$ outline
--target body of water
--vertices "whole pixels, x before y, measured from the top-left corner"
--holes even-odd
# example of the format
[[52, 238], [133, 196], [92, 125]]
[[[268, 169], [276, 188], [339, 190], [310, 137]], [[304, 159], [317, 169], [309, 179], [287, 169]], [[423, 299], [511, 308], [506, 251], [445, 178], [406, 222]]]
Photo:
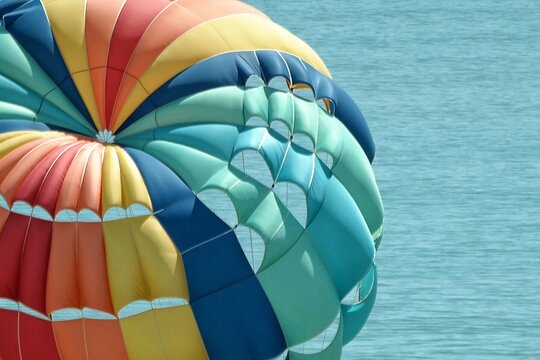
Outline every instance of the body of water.
[[249, 0], [257, 7], [310, 44], [326, 62], [335, 79], [354, 97], [366, 116], [377, 146], [374, 167], [385, 206], [385, 235], [377, 259], [379, 274], [379, 294], [372, 316], [358, 338], [344, 349], [343, 359], [540, 359], [540, 2], [535, 0], [498, 1], [494, 0], [405, 1], [269, 0]]

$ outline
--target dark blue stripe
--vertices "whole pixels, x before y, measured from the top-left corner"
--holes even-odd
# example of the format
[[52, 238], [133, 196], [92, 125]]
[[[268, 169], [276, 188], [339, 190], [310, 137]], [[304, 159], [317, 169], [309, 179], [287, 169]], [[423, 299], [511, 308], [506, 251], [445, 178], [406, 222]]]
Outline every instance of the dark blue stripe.
[[90, 125], [95, 128], [94, 124], [79, 94], [66, 66], [59, 49], [55, 41], [42, 4], [38, 0], [33, 0], [4, 15], [4, 25], [6, 29], [13, 37], [30, 55], [62, 91], [70, 101], [85, 118]]
[[203, 91], [224, 86], [243, 86], [251, 75], [256, 75], [268, 82], [272, 77], [281, 76], [288, 78], [295, 84], [302, 83], [312, 86], [316, 99], [330, 98], [335, 106], [335, 116], [341, 120], [361, 145], [370, 161], [374, 159], [375, 147], [368, 126], [361, 112], [352, 99], [344, 90], [331, 79], [320, 73], [308, 64], [291, 55], [274, 51], [265, 50], [254, 52], [239, 52], [229, 53], [208, 59], [190, 67], [170, 80], [153, 93], [127, 120], [122, 126], [120, 130], [124, 129], [140, 118], [156, 108], [181, 98]]
[[212, 359], [267, 359], [277, 355], [285, 349], [285, 340], [274, 312], [264, 292], [247, 261], [234, 232], [201, 202], [196, 197], [186, 184], [171, 170], [152, 156], [138, 150], [126, 148], [127, 152], [136, 163], [148, 189], [156, 216], [181, 253], [188, 283], [191, 304], [208, 353]]
[[48, 131], [52, 130], [48, 126], [42, 123], [28, 120], [20, 120], [0, 119], [0, 133], [4, 133], [8, 132], [26, 130]]

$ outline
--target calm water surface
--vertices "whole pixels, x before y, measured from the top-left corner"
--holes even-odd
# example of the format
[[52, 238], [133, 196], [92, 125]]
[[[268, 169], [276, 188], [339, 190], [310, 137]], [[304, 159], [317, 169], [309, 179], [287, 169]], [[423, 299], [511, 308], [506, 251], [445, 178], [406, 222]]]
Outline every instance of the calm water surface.
[[344, 359], [540, 359], [540, 1], [452, 0], [445, 1], [393, 0], [378, 1], [296, 0], [248, 0], [310, 44], [327, 63], [335, 78], [356, 99], [368, 121], [378, 148], [374, 165], [386, 210], [385, 235], [377, 260], [380, 278], [379, 296], [370, 320], [358, 338], [344, 349]]

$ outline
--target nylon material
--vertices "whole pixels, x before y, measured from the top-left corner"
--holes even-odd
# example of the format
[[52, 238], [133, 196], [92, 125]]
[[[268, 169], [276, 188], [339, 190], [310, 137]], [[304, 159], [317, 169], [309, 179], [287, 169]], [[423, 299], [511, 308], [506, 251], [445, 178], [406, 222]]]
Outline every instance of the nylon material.
[[243, 116], [246, 121], [252, 118], [260, 118], [264, 120], [266, 124], [270, 124], [269, 108], [268, 105], [269, 101], [266, 94], [264, 87], [248, 89], [245, 89], [243, 101]]
[[[180, 37], [165, 49], [148, 69], [140, 79], [141, 83], [147, 91], [151, 93], [173, 76], [197, 62], [216, 55], [234, 50], [248, 50], [260, 48], [273, 48], [294, 53], [306, 58], [324, 73], [329, 74], [320, 58], [307, 45], [279, 26], [254, 15], [239, 15], [218, 20], [212, 21], [202, 25]], [[144, 99], [129, 96], [120, 111], [116, 124], [121, 125]], [[188, 59], [186, 53], [180, 50], [187, 47], [191, 48]], [[197, 43], [197, 48], [191, 45]], [[239, 37], [239, 34], [247, 34]]]
[[330, 345], [324, 349], [317, 353], [311, 354], [303, 354], [291, 351], [289, 351], [289, 360], [319, 360], [336, 359], [340, 359], [342, 354], [343, 340], [343, 320], [342, 320], [338, 329], [338, 331], [335, 337]]
[[86, 8], [85, 36], [86, 38], [88, 61], [95, 99], [101, 121], [101, 125], [98, 129], [106, 129], [105, 96], [107, 64], [110, 42], [116, 21], [126, 0], [94, 0], [87, 3]]
[[65, 180], [62, 185], [54, 211], [55, 214], [62, 210], [69, 209], [77, 211], [78, 209], [78, 205], [85, 172], [92, 152], [101, 147], [101, 145], [94, 143], [95, 144], [90, 143], [79, 151], [69, 167], [65, 173]]
[[125, 306], [135, 300], [140, 299], [148, 299], [149, 293], [140, 260], [137, 248], [130, 225], [130, 220], [118, 221], [103, 223], [103, 228], [105, 243], [106, 262], [111, 296], [115, 315]]
[[232, 125], [244, 125], [243, 106], [244, 93], [242, 89], [234, 87], [228, 87], [226, 88], [220, 88], [197, 94], [174, 102], [158, 109], [156, 115], [156, 120], [159, 128], [160, 127], [193, 123], [210, 122], [225, 122]]
[[296, 114], [296, 109], [295, 105], [294, 98], [290, 92], [285, 93], [280, 91], [267, 88], [265, 91], [268, 103], [268, 114], [270, 122], [278, 120], [283, 122], [288, 128], [291, 133], [294, 129], [294, 125]]
[[50, 322], [32, 317], [23, 313], [19, 313], [19, 324], [20, 354], [20, 359], [32, 359], [55, 360], [60, 360], [54, 337], [52, 326]]
[[[287, 253], [271, 266], [256, 275], [269, 299], [280, 323], [288, 345], [293, 346], [307, 341], [323, 331], [335, 318], [340, 308], [339, 299], [333, 286], [332, 280], [320, 255], [308, 237], [303, 235]], [[300, 300], [290, 303], [289, 298], [294, 298]]]
[[0, 62], [2, 65], [0, 68], [0, 73], [5, 77], [23, 85], [35, 93], [40, 94], [46, 94], [53, 90], [56, 86], [52, 81], [40, 68], [24, 51], [17, 43], [14, 39], [4, 28], [0, 28], [0, 46], [3, 50], [0, 54]]
[[322, 332], [304, 343], [288, 348], [291, 353], [298, 353], [304, 355], [320, 354], [330, 347], [334, 341], [338, 340], [340, 348], [342, 345], [341, 338], [337, 338], [339, 331], [342, 326], [342, 317], [340, 310], [332, 323]]
[[[87, 109], [82, 100], [71, 78], [55, 41], [44, 9], [40, 1], [30, 1], [15, 12], [6, 15], [3, 19], [9, 19], [5, 24], [8, 30], [16, 41], [23, 46], [28, 53], [28, 59], [33, 58], [39, 66], [39, 71], [44, 71], [53, 82], [59, 86], [66, 96], [84, 119], [81, 123], [88, 122], [91, 127], [93, 123]], [[75, 119], [82, 119], [78, 115]]]
[[[68, 161], [68, 166], [78, 149], [85, 144], [77, 141], [75, 142], [62, 145], [52, 150], [36, 163], [24, 177], [19, 179], [18, 183], [15, 185], [16, 189], [13, 200], [17, 201], [18, 200], [26, 202], [32, 206], [36, 206], [36, 201], [42, 190], [44, 184], [50, 176], [51, 172], [56, 166], [58, 164], [62, 165], [64, 158]], [[46, 204], [48, 212], [52, 212], [50, 208], [55, 205], [57, 193], [56, 191], [52, 194], [55, 199], [49, 199], [50, 204]]]
[[62, 54], [68, 70], [83, 100], [95, 126], [99, 129], [101, 122], [94, 97], [91, 78], [89, 72], [84, 70], [89, 69], [85, 35], [85, 22], [86, 0], [41, 0], [55, 39]]
[[52, 230], [50, 252], [50, 257], [47, 271], [46, 308], [45, 313], [49, 314], [59, 309], [66, 308], [79, 308], [81, 304], [79, 293], [77, 262], [77, 253], [78, 233], [77, 224], [73, 223], [54, 223]]
[[[129, 359], [135, 360], [139, 359], [144, 360], [159, 357], [167, 359], [173, 357], [173, 354], [182, 354], [194, 359], [204, 359], [208, 357], [205, 350], [192, 313], [188, 306], [179, 309], [174, 309], [155, 310], [132, 317], [121, 320], [120, 323]], [[180, 338], [176, 334], [184, 334]]]
[[[220, 159], [228, 161], [232, 156], [233, 149], [237, 138], [239, 134], [240, 127], [235, 126], [211, 124], [192, 125], [177, 127], [159, 128], [154, 131], [154, 137], [165, 141], [182, 144], [194, 148], [202, 150], [211, 155]], [[219, 142], [215, 141], [217, 137], [221, 140]]]
[[171, 2], [166, 0], [150, 1], [143, 0], [142, 2], [131, 1], [127, 1], [123, 7], [117, 19], [110, 43], [108, 58], [106, 81], [106, 104], [107, 128], [111, 128], [114, 124], [115, 119], [118, 106], [118, 96], [122, 86], [125, 85], [130, 88], [135, 84], [135, 80], [132, 75], [127, 76], [126, 70], [132, 57], [136, 47], [147, 29]]
[[[323, 201], [316, 215], [309, 217], [313, 219], [306, 229], [306, 235], [310, 236], [328, 267], [329, 272], [340, 298], [344, 298], [347, 294], [370, 269], [374, 259], [375, 253], [374, 245], [368, 228], [360, 211], [349, 194], [336, 178], [332, 177], [326, 187]], [[335, 241], [339, 242], [340, 246], [335, 246]]]
[[21, 86], [17, 83], [7, 78], [0, 74], [0, 97], [3, 103], [7, 105], [12, 104], [17, 104], [22, 107], [26, 108], [34, 113], [36, 113], [40, 107], [42, 98], [37, 95], [37, 94], [30, 90], [26, 90]]
[[343, 343], [347, 344], [353, 340], [365, 324], [373, 308], [377, 294], [377, 273], [376, 266], [373, 267], [374, 277], [373, 286], [369, 294], [363, 302], [359, 304], [350, 306], [346, 305], [342, 305], [342, 311], [344, 315], [344, 322]]
[[76, 143], [76, 139], [72, 138], [61, 138], [56, 141], [54, 140], [45, 142], [25, 154], [15, 153], [15, 157], [23, 155], [22, 156], [15, 166], [9, 169], [5, 176], [0, 183], [0, 192], [9, 203], [13, 203], [18, 188], [32, 171], [37, 166], [43, 161], [50, 161], [54, 154], [59, 154], [63, 149]]
[[0, 122], [0, 133], [6, 132], [25, 131], [39, 131], [41, 132], [50, 131], [50, 129], [46, 124], [34, 122], [30, 120], [14, 119], [5, 119]]
[[35, 119], [36, 114], [30, 110], [22, 106], [14, 105], [13, 104], [0, 101], [0, 114], [2, 117], [14, 119], [29, 120]]
[[314, 168], [313, 158], [313, 154], [309, 154], [294, 145], [289, 148], [282, 162], [277, 181], [282, 182], [291, 182], [297, 185], [306, 193], [307, 193], [310, 186], [312, 177], [315, 171], [320, 170]]
[[122, 205], [126, 210], [133, 204], [139, 204], [144, 206], [151, 214], [152, 210], [152, 206], [149, 195], [141, 175], [136, 165], [125, 151], [118, 147], [113, 147], [116, 152], [121, 175], [122, 197]]
[[85, 166], [84, 177], [83, 179], [76, 209], [80, 212], [84, 209], [89, 209], [97, 214], [101, 214], [102, 182], [103, 174], [102, 172], [105, 148], [104, 146], [98, 145], [91, 154]]
[[103, 159], [102, 174], [102, 200], [102, 216], [104, 216], [107, 210], [114, 207], [122, 207], [123, 205], [122, 182], [119, 159], [115, 148], [111, 146], [106, 146]]
[[[103, 359], [126, 360], [128, 359], [128, 355], [126, 351], [119, 322], [117, 321], [106, 321], [86, 319], [84, 320], [88, 359]], [[106, 342], [107, 346], [103, 346]]]
[[[214, 359], [266, 359], [271, 358], [283, 351], [286, 345], [276, 317], [268, 300], [255, 276], [249, 277], [233, 284], [196, 301], [192, 306], [207, 349], [209, 358]], [[253, 314], [257, 314], [258, 321], [253, 321]], [[249, 297], [244, 295], [249, 293]]]
[[177, 297], [185, 299], [189, 301], [189, 295], [184, 265], [181, 256], [177, 251], [168, 235], [155, 217], [149, 217], [130, 220], [130, 225], [137, 251], [140, 257], [140, 264], [148, 290], [147, 298], [152, 299], [171, 297]]
[[88, 359], [86, 344], [84, 324], [82, 320], [75, 321], [55, 322], [52, 324], [56, 343], [60, 357], [63, 359]]
[[0, 210], [3, 214], [4, 221], [4, 225], [1, 230], [0, 237], [0, 262], [2, 265], [2, 272], [0, 272], [0, 298], [17, 299], [18, 293], [19, 266], [25, 240], [26, 240], [26, 232], [30, 220], [22, 215], [14, 214], [6, 214], [4, 210]]

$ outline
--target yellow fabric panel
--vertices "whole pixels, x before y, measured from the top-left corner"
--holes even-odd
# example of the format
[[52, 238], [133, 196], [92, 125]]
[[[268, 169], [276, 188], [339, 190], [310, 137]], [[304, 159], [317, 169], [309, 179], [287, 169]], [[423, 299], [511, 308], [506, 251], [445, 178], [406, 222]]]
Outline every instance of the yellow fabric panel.
[[[194, 64], [208, 58], [228, 52], [265, 49], [278, 50], [298, 56], [324, 74], [330, 76], [329, 72], [320, 57], [305, 43], [280, 26], [259, 16], [246, 14], [241, 14], [207, 22], [193, 29], [177, 39], [167, 47], [147, 70], [139, 80], [148, 93], [152, 93], [170, 78]], [[148, 95], [139, 91], [131, 93], [122, 107], [115, 122], [114, 130], [118, 129], [121, 125], [142, 102]]]
[[175, 247], [172, 241], [159, 222], [153, 215], [148, 217], [144, 217], [132, 218], [130, 226], [138, 253], [139, 253], [140, 263], [147, 285], [149, 300], [165, 297], [178, 297], [183, 298], [189, 301], [189, 294], [186, 276], [182, 259]]
[[43, 5], [50, 23], [55, 39], [62, 54], [67, 67], [96, 127], [101, 129], [101, 123], [94, 95], [89, 69], [85, 33], [85, 18], [86, 0], [42, 0]]
[[190, 306], [186, 305], [181, 307], [166, 309], [160, 309], [147, 312], [120, 320], [121, 327], [128, 355], [131, 360], [164, 359], [174, 359], [207, 360], [208, 358], [202, 339]]
[[102, 217], [107, 210], [114, 206], [121, 207], [123, 206], [122, 199], [122, 183], [119, 159], [113, 146], [106, 146], [104, 154], [102, 172]]
[[15, 132], [11, 132], [0, 134], [0, 159], [6, 155], [13, 150], [26, 143], [33, 140], [44, 137], [43, 133], [31, 131], [19, 131]]
[[126, 305], [136, 300], [147, 299], [147, 293], [146, 284], [143, 273], [140, 266], [139, 255], [132, 234], [130, 227], [130, 219], [112, 221], [103, 223], [103, 232], [105, 241], [106, 259], [109, 284], [112, 302], [116, 315]]
[[120, 168], [121, 174], [121, 179], [123, 203], [123, 207], [127, 209], [131, 204], [139, 204], [143, 205], [150, 210], [152, 210], [151, 200], [143, 179], [136, 165], [128, 154], [120, 147], [114, 147]]

